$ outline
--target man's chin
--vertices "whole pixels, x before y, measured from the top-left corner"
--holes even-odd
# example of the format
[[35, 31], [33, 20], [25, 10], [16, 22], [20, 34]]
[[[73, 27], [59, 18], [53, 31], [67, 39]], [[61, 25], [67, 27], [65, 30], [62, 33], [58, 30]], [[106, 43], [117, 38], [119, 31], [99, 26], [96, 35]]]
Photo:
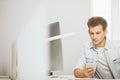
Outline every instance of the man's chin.
[[93, 42], [93, 43], [95, 46], [99, 44], [97, 42]]

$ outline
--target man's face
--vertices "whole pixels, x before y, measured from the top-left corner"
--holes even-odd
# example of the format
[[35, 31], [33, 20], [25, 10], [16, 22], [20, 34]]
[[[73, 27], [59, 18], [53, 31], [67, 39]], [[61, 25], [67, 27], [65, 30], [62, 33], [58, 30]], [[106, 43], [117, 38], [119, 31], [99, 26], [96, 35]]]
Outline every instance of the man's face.
[[93, 43], [96, 47], [103, 46], [103, 42], [105, 41], [105, 37], [107, 32], [107, 30], [103, 30], [102, 25], [98, 25], [94, 27], [89, 27], [89, 34], [91, 39]]

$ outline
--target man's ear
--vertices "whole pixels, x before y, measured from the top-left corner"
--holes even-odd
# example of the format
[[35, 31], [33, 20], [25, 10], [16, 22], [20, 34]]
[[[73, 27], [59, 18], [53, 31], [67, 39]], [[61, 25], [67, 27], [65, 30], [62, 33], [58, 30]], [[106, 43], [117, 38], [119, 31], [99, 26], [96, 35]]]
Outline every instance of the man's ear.
[[106, 28], [105, 31], [106, 35], [108, 31], [107, 30]]
[[90, 30], [88, 28], [88, 33], [90, 33]]

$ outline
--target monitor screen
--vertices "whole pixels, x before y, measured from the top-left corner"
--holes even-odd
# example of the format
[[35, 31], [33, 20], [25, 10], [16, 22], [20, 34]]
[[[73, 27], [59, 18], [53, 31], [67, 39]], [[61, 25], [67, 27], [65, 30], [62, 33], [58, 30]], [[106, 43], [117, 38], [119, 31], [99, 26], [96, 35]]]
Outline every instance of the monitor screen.
[[[49, 41], [49, 53], [50, 59], [49, 57], [50, 61], [50, 71], [58, 71], [63, 70], [63, 61], [62, 48], [62, 42], [61, 37], [60, 39], [56, 39], [56, 40]], [[48, 38], [57, 36], [61, 34], [60, 31], [60, 27], [59, 22], [56, 22], [49, 24], [48, 36], [49, 34]]]

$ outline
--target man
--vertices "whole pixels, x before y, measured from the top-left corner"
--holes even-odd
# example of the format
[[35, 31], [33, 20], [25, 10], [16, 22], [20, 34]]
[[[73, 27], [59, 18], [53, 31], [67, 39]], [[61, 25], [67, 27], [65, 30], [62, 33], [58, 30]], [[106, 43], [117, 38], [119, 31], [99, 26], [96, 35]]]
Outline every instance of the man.
[[91, 39], [91, 42], [84, 45], [84, 49], [83, 51], [85, 52], [81, 53], [80, 54], [80, 59], [78, 63], [76, 68], [74, 69], [74, 73], [75, 77], [80, 78], [92, 78], [90, 77], [101, 79], [120, 79], [120, 42], [115, 42], [111, 41], [111, 42], [107, 40], [106, 36], [107, 32], [107, 23], [105, 19], [101, 17], [97, 17], [99, 16], [95, 17], [91, 17], [88, 21], [87, 26], [88, 24], [88, 32]]

